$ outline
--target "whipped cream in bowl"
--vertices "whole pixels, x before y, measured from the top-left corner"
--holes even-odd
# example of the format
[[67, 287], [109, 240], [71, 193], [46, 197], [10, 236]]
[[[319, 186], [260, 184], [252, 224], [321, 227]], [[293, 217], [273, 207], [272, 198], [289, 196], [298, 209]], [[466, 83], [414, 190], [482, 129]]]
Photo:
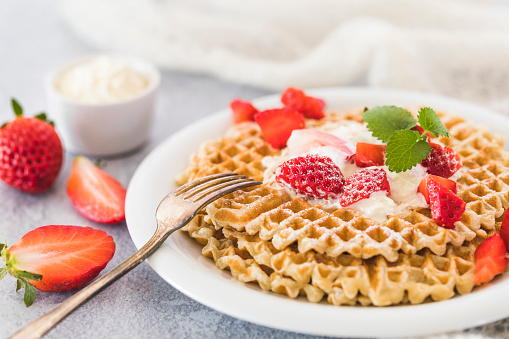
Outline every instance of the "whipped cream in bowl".
[[55, 127], [61, 135], [65, 149], [76, 154], [86, 154], [94, 156], [108, 156], [128, 152], [142, 145], [148, 137], [156, 94], [160, 81], [160, 73], [152, 63], [135, 57], [121, 56], [98, 55], [83, 58], [70, 62], [54, 70], [47, 78], [45, 86], [49, 109], [49, 115], [55, 122]]

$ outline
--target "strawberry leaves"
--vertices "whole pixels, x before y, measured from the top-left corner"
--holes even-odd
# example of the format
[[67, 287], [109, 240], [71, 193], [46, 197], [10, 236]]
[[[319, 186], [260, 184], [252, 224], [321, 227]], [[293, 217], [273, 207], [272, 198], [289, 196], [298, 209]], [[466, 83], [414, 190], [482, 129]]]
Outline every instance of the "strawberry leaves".
[[400, 172], [408, 170], [424, 160], [431, 151], [431, 145], [429, 144], [426, 132], [430, 132], [434, 137], [450, 135], [447, 129], [442, 123], [434, 110], [428, 107], [420, 108], [418, 115], [418, 120], [420, 127], [424, 130], [422, 134], [416, 131], [409, 130], [416, 126], [417, 122], [410, 112], [402, 108], [394, 106], [377, 106], [362, 113], [363, 120], [367, 123], [367, 127], [375, 137], [382, 141], [387, 143], [386, 158], [386, 164], [391, 172]]

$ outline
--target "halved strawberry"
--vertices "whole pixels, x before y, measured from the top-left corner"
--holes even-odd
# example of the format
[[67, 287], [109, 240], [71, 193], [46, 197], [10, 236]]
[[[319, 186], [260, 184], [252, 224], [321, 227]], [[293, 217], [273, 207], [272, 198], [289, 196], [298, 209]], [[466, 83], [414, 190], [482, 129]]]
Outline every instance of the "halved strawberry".
[[255, 116], [255, 120], [260, 127], [264, 138], [272, 147], [279, 149], [284, 148], [293, 130], [305, 128], [305, 121], [302, 114], [292, 109], [286, 108], [280, 108], [278, 109], [272, 109], [259, 112]]
[[385, 151], [387, 147], [386, 145], [380, 145], [360, 142], [356, 144], [355, 162], [358, 167], [383, 166], [385, 163]]
[[85, 157], [79, 156], [74, 159], [72, 164], [70, 176], [67, 183], [67, 193], [74, 207], [85, 217], [96, 222], [110, 224], [119, 223], [125, 219], [125, 213], [124, 206], [125, 202], [126, 190], [119, 182], [106, 172], [101, 169]]
[[293, 158], [285, 162], [276, 169], [276, 181], [289, 186], [301, 194], [324, 199], [335, 198], [343, 191], [343, 187], [345, 180], [341, 171], [337, 165], [335, 165], [329, 157], [321, 156], [312, 154], [304, 156]]
[[439, 184], [450, 190], [455, 194], [457, 193], [457, 189], [456, 182], [452, 180], [437, 176], [430, 174], [426, 174], [419, 184], [417, 191], [423, 195], [425, 199], [428, 204], [430, 203], [428, 188], [429, 183], [433, 180]]
[[337, 149], [341, 152], [345, 154], [345, 158], [349, 158], [354, 154], [352, 150], [349, 146], [348, 142], [334, 135], [314, 129], [300, 129], [292, 131], [291, 135], [287, 142], [288, 150], [291, 155], [299, 155], [307, 153], [312, 149], [323, 146], [330, 146]]
[[427, 157], [422, 161], [422, 165], [427, 168], [428, 173], [442, 177], [448, 178], [461, 168], [462, 164], [459, 156], [452, 148], [448, 146], [442, 147], [441, 145], [434, 143], [430, 143], [431, 150]]
[[376, 167], [369, 167], [356, 172], [346, 179], [346, 182], [343, 190], [343, 194], [339, 199], [341, 206], [346, 207], [360, 200], [368, 198], [372, 193], [380, 191], [386, 191], [388, 196], [390, 193], [390, 185], [386, 173], [382, 168]]
[[501, 227], [499, 232], [501, 237], [505, 244], [508, 252], [509, 252], [509, 212], [508, 214], [506, 210], [501, 226]]
[[498, 233], [496, 233], [482, 242], [476, 249], [474, 253], [475, 267], [475, 284], [478, 285], [492, 280], [495, 276], [504, 272], [507, 268], [509, 260], [506, 256], [506, 247], [502, 239]]
[[466, 205], [464, 201], [450, 190], [432, 179], [428, 179], [428, 184], [427, 186], [432, 217], [434, 221], [436, 221], [438, 225], [442, 226], [448, 229], [454, 229], [455, 227], [454, 222], [461, 220], [462, 215], [465, 210]]
[[35, 292], [31, 285], [42, 291], [50, 292], [65, 291], [75, 289], [94, 279], [113, 257], [115, 250], [115, 244], [112, 237], [103, 231], [81, 226], [50, 225], [39, 227], [29, 232], [7, 250], [7, 246], [0, 243], [1, 254], [4, 261], [5, 271], [18, 279], [18, 288], [25, 287], [25, 303], [28, 307], [35, 299]]
[[259, 111], [248, 101], [241, 100], [236, 98], [235, 100], [231, 101], [230, 105], [233, 115], [233, 121], [235, 124], [247, 121], [254, 121], [254, 115]]
[[281, 100], [285, 107], [291, 108], [303, 114], [306, 118], [313, 119], [320, 119], [325, 116], [323, 110], [325, 106], [325, 102], [321, 99], [312, 97], [306, 95], [302, 90], [291, 87], [289, 87], [282, 93]]

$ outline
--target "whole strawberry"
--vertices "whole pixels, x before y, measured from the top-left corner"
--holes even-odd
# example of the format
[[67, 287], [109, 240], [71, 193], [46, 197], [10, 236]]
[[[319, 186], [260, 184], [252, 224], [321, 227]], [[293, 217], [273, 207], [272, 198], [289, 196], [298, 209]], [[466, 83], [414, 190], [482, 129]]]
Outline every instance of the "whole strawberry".
[[34, 117], [23, 117], [23, 109], [16, 100], [12, 98], [12, 107], [16, 116], [14, 120], [3, 125], [0, 129], [0, 179], [9, 185], [27, 193], [40, 193], [49, 189], [55, 180], [61, 167], [63, 158], [63, 150], [61, 141], [56, 132], [52, 123], [46, 120], [46, 115], [42, 113]]

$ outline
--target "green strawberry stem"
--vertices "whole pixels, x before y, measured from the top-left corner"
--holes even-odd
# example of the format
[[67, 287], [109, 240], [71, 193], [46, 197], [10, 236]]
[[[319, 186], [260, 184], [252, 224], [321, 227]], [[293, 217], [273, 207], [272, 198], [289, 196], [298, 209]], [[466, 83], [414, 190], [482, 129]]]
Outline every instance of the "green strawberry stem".
[[10, 253], [7, 249], [7, 244], [0, 244], [1, 254], [4, 263], [4, 267], [0, 268], [0, 281], [8, 273], [17, 279], [16, 292], [17, 292], [22, 288], [24, 288], [24, 296], [23, 298], [25, 306], [28, 307], [32, 305], [36, 298], [36, 293], [35, 289], [28, 280], [36, 281], [40, 281], [42, 279], [42, 275], [25, 271], [18, 270], [14, 267], [15, 263], [15, 259]]

